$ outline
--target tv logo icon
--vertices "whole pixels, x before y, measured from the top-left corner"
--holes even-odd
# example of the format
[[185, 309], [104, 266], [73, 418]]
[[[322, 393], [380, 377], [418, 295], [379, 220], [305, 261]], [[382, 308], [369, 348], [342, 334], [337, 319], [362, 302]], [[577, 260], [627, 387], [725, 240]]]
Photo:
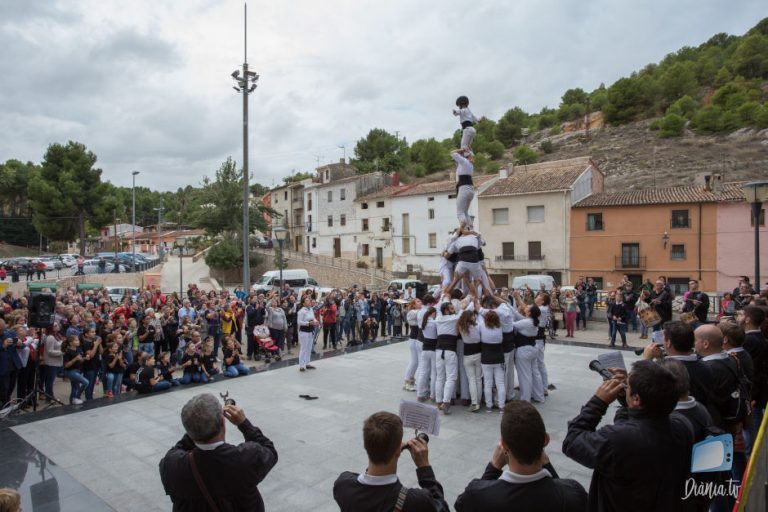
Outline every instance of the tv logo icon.
[[718, 436], [710, 437], [694, 445], [692, 450], [691, 473], [697, 473], [712, 472], [731, 471], [733, 460], [733, 439], [731, 434], [724, 434]]

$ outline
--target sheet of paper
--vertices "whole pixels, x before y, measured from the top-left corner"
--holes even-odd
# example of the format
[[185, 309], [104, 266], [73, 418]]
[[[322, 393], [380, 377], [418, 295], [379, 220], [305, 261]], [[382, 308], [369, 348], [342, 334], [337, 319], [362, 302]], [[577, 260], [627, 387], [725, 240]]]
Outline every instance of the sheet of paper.
[[401, 400], [399, 410], [399, 415], [403, 423], [404, 430], [411, 429], [415, 429], [421, 432], [425, 432], [430, 435], [438, 436], [440, 427], [440, 418], [439, 411], [436, 406], [426, 404], [411, 400]]
[[603, 353], [598, 356], [598, 360], [602, 366], [608, 369], [613, 368], [617, 368], [626, 369], [624, 359], [622, 353], [619, 351], [613, 351], [609, 352]]

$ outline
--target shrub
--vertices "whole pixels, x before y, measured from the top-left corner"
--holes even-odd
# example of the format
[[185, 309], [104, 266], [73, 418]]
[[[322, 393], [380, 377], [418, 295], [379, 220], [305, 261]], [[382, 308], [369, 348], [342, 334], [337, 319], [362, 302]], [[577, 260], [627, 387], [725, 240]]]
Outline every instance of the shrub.
[[515, 149], [513, 154], [514, 160], [516, 164], [530, 164], [534, 163], [538, 161], [539, 155], [535, 150], [530, 147], [526, 145], [520, 145]]
[[716, 133], [724, 131], [723, 112], [720, 107], [710, 105], [698, 111], [693, 117], [692, 124], [696, 129], [706, 133]]
[[242, 255], [240, 251], [240, 247], [234, 238], [225, 237], [216, 244], [212, 246], [206, 254], [205, 259], [206, 264], [213, 269], [222, 270], [226, 270], [239, 267], [242, 263]]
[[356, 263], [356, 267], [362, 269], [368, 269], [368, 263], [362, 260], [358, 260]]
[[661, 126], [661, 119], [654, 119], [649, 125], [649, 130], [653, 131], [657, 131], [660, 130]]
[[685, 117], [672, 113], [667, 115], [661, 120], [659, 137], [664, 138], [682, 136], [686, 122]]
[[491, 159], [496, 160], [502, 157], [504, 153], [504, 145], [499, 141], [494, 141], [486, 145], [486, 150], [489, 155]]
[[690, 120], [698, 108], [699, 106], [698, 102], [688, 95], [685, 95], [673, 103], [666, 111], [667, 114], [673, 113]]
[[540, 146], [542, 150], [544, 153], [549, 154], [553, 152], [554, 148], [553, 144], [550, 140], [546, 140], [542, 142], [541, 142]]
[[553, 136], [555, 135], [559, 135], [562, 131], [562, 126], [559, 124], [555, 124], [549, 131], [549, 135]]

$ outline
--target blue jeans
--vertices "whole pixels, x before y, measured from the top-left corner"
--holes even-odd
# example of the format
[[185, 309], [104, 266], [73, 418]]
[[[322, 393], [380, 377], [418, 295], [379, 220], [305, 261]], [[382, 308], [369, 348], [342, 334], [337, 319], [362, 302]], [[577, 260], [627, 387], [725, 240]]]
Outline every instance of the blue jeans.
[[622, 322], [614, 322], [615, 326], [612, 335], [611, 340], [611, 344], [614, 344], [617, 332], [620, 334], [622, 340], [622, 344], [626, 344], [626, 338], [627, 324]]
[[153, 386], [152, 391], [153, 392], [161, 391], [169, 389], [172, 385], [171, 382], [165, 381], [159, 381]]
[[53, 397], [53, 386], [58, 372], [63, 367], [57, 366], [50, 366], [46, 365], [42, 367], [44, 373], [45, 393]]
[[132, 349], [130, 349], [126, 351], [124, 349], [123, 353], [126, 364], [131, 365], [134, 361], [134, 355]]
[[640, 322], [641, 337], [642, 336], [647, 337], [648, 333], [648, 329], [645, 325], [644, 323]]
[[[207, 376], [201, 372], [185, 372], [180, 380], [181, 385], [186, 385], [191, 383], [208, 382]], [[169, 388], [172, 385], [168, 382]], [[162, 381], [160, 383], [166, 382], [168, 381]]]
[[636, 311], [633, 309], [628, 309], [627, 312], [627, 325], [632, 325], [633, 332], [637, 332], [638, 328], [638, 319]]
[[610, 318], [607, 319], [607, 320], [609, 328], [609, 332], [608, 333], [611, 340], [615, 339], [615, 336], [616, 324], [614, 320]]
[[70, 398], [70, 404], [75, 399], [80, 397], [83, 391], [83, 389], [89, 386], [89, 381], [77, 370], [67, 370], [66, 373], [67, 378], [70, 380], [71, 387]]
[[89, 370], [84, 373], [84, 376], [88, 381], [85, 388], [85, 400], [93, 400], [93, 395], [96, 379], [99, 373], [99, 370]]
[[239, 363], [235, 365], [224, 366], [223, 374], [227, 377], [236, 377], [240, 375], [249, 375], [249, 370], [243, 363]]
[[114, 396], [120, 396], [121, 392], [122, 385], [123, 375], [122, 373], [117, 373], [107, 372], [105, 377], [106, 387], [107, 391], [111, 391]]
[[598, 298], [589, 296], [587, 300], [588, 314], [588, 320], [592, 320], [593, 316], [594, 308], [597, 299]]
[[579, 311], [579, 315], [576, 322], [576, 326], [577, 328], [580, 321], [581, 321], [584, 329], [586, 329], [587, 323], [587, 307], [586, 303], [579, 303], [578, 305]]
[[139, 353], [143, 353], [154, 354], [154, 344], [155, 343], [152, 342], [148, 343], [139, 343], [139, 348], [138, 346]]

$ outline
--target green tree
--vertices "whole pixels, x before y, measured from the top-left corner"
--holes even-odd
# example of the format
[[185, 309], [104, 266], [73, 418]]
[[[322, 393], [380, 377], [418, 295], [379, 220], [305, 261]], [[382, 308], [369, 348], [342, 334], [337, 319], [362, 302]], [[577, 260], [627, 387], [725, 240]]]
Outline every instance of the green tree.
[[412, 161], [423, 165], [427, 173], [432, 173], [436, 171], [444, 169], [448, 165], [450, 158], [448, 153], [445, 149], [442, 144], [433, 138], [425, 140], [419, 140], [413, 143], [411, 147], [410, 156]]
[[686, 94], [673, 103], [666, 111], [667, 114], [675, 114], [683, 117], [690, 120], [691, 118], [699, 106], [698, 102]]
[[608, 94], [605, 85], [601, 83], [600, 86], [591, 93], [590, 94], [590, 111], [599, 111], [603, 110], [604, 105], [608, 102]]
[[723, 111], [719, 106], [710, 105], [696, 112], [692, 120], [692, 126], [698, 130], [705, 133], [717, 133], [724, 130]]
[[402, 169], [408, 157], [408, 145], [406, 141], [395, 136], [382, 129], [375, 128], [369, 131], [366, 137], [358, 140], [354, 149], [356, 158], [364, 165], [359, 165], [360, 169], [364, 172], [379, 170], [386, 172], [393, 172]]
[[644, 95], [638, 80], [634, 78], [622, 78], [609, 87], [608, 92], [608, 103], [604, 105], [603, 109], [606, 120], [610, 123], [617, 125], [626, 123], [634, 120], [642, 113], [644, 105]]
[[0, 212], [14, 217], [26, 216], [28, 213], [28, 186], [30, 177], [35, 173], [39, 171], [39, 167], [31, 162], [23, 163], [19, 160], [11, 159], [0, 165]]
[[712, 104], [720, 107], [725, 110], [735, 110], [748, 100], [747, 92], [742, 84], [734, 81], [717, 90], [712, 97]]
[[225, 237], [210, 248], [206, 254], [205, 261], [208, 266], [215, 269], [224, 270], [233, 269], [241, 266], [243, 261], [242, 256], [242, 247], [232, 238]]
[[678, 62], [669, 67], [659, 79], [659, 84], [662, 94], [667, 105], [671, 104], [679, 98], [685, 95], [695, 95], [698, 85], [692, 63], [688, 62]]
[[487, 145], [486, 150], [492, 160], [497, 160], [501, 158], [504, 154], [505, 149], [503, 144], [499, 141], [493, 141]]
[[82, 144], [70, 141], [66, 146], [56, 143], [49, 146], [44, 157], [41, 169], [30, 178], [28, 190], [33, 217], [33, 223], [40, 233], [55, 241], [70, 241], [79, 235], [81, 255], [85, 253], [86, 235], [86, 221], [95, 219], [100, 210], [104, 197], [105, 186], [101, 179], [102, 170], [94, 168], [97, 157]]
[[674, 113], [669, 113], [661, 120], [659, 138], [667, 138], [681, 136], [683, 133], [686, 122], [686, 118]]
[[496, 139], [500, 141], [507, 147], [512, 146], [516, 140], [520, 139], [522, 135], [522, 128], [526, 126], [528, 114], [519, 107], [514, 107], [506, 112], [497, 123], [496, 130]]
[[[306, 179], [310, 179], [314, 177], [314, 174], [310, 172], [296, 172], [288, 176], [283, 177], [283, 183], [287, 184], [300, 182]], [[269, 190], [266, 186], [265, 188], [266, 190], [261, 195], [265, 193]]]
[[725, 85], [731, 81], [733, 77], [731, 72], [724, 66], [720, 68], [715, 76], [713, 84], [716, 87], [721, 87]]
[[768, 36], [757, 33], [754, 33], [743, 38], [732, 57], [732, 68], [735, 73], [747, 78], [768, 78]]
[[561, 105], [567, 105], [580, 104], [585, 105], [588, 99], [588, 95], [583, 89], [579, 88], [572, 89], [568, 89], [561, 98]]
[[513, 153], [514, 164], [530, 164], [534, 163], [538, 161], [539, 155], [537, 151], [530, 147], [526, 145], [521, 145], [516, 147]]

